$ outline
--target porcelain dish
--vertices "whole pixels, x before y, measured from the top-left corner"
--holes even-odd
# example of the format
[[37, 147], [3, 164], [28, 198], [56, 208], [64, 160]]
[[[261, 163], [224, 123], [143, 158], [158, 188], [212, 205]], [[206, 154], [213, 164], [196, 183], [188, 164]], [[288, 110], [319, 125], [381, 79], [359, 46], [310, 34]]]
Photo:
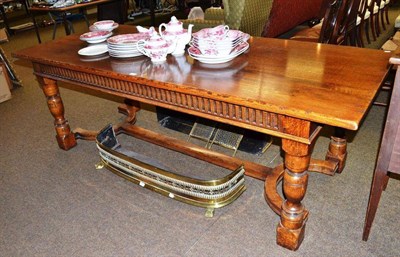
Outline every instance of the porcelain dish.
[[103, 30], [107, 30], [111, 28], [113, 27], [111, 26], [113, 26], [115, 22], [112, 20], [103, 20], [99, 21], [93, 23], [95, 24], [92, 24], [98, 28], [98, 29]]
[[78, 54], [84, 56], [94, 56], [103, 54], [107, 52], [108, 52], [108, 48], [106, 44], [96, 44], [98, 45], [93, 45], [83, 48], [78, 51]]
[[85, 41], [89, 43], [99, 43], [104, 41], [112, 35], [112, 32], [108, 31], [96, 31], [92, 32], [89, 32], [85, 33], [80, 36], [80, 40]]
[[100, 29], [94, 25], [91, 25], [89, 28], [89, 30], [93, 32], [94, 31], [111, 31], [119, 27], [119, 24], [117, 23], [115, 23], [112, 25], [113, 26], [107, 29]]
[[136, 33], [132, 34], [124, 34], [111, 37], [107, 39], [107, 43], [109, 55], [113, 57], [120, 58], [125, 58], [141, 56], [142, 54], [138, 49], [138, 42], [141, 40], [146, 40], [150, 38], [150, 35], [147, 33]]
[[243, 53], [249, 48], [249, 44], [246, 42], [242, 42], [234, 48], [229, 54], [222, 56], [215, 56], [205, 55], [197, 48], [193, 46], [189, 47], [188, 52], [190, 56], [194, 59], [199, 61], [200, 62], [208, 64], [218, 64], [228, 62], [232, 60], [238, 56]]

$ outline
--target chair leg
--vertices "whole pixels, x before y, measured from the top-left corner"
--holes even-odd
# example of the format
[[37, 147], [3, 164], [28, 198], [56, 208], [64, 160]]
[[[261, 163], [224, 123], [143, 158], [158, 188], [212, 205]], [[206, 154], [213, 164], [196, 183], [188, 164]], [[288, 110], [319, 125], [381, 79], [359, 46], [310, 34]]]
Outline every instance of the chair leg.
[[74, 28], [72, 22], [68, 21], [69, 31], [70, 29], [71, 34], [74, 34], [75, 33]]
[[365, 22], [365, 26], [364, 30], [365, 28], [365, 33], [368, 44], [371, 44], [371, 41], [369, 35], [369, 24], [370, 20], [368, 18]]
[[53, 30], [52, 39], [54, 40], [56, 35], [57, 25], [56, 21], [55, 23], [54, 21]]
[[362, 240], [367, 241], [369, 236], [370, 231], [377, 209], [380, 200], [384, 185], [387, 180], [387, 171], [377, 168], [374, 173], [370, 194], [368, 206], [366, 215], [364, 228]]
[[373, 16], [376, 16], [371, 14], [370, 19], [370, 24], [371, 32], [373, 40], [374, 41], [376, 41], [377, 38], [376, 37], [377, 34], [376, 33], [375, 17]]
[[364, 46], [363, 36], [364, 38], [363, 31], [364, 23], [362, 20], [358, 27], [356, 28], [357, 34], [357, 42], [359, 43], [357, 43], [359, 47], [364, 48], [365, 44]]
[[378, 38], [381, 33], [381, 31], [379, 23], [379, 10], [375, 15], [374, 20], [375, 18], [375, 21], [376, 33], [377, 36]]
[[386, 27], [384, 19], [385, 18], [384, 15], [384, 9], [381, 9], [380, 11], [379, 9], [381, 21], [382, 27], [385, 32], [386, 28]]
[[389, 25], [390, 24], [388, 11], [389, 7], [388, 4], [385, 6], [385, 10], [384, 8], [385, 13], [386, 23]]
[[386, 190], [389, 179], [389, 175], [385, 176], [383, 179], [382, 186], [382, 190], [385, 191]]
[[90, 25], [89, 20], [88, 20], [86, 15], [83, 16], [83, 17], [85, 21], [88, 28], [90, 27]]

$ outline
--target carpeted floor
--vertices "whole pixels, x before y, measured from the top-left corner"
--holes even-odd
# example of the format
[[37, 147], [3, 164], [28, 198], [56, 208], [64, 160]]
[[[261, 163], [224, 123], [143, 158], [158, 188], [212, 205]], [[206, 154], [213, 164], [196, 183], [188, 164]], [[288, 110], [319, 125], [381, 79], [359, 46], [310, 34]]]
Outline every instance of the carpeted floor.
[[[263, 196], [263, 181], [246, 178], [247, 189], [239, 199], [226, 207], [216, 210], [213, 218], [205, 218], [203, 209], [184, 204], [162, 196], [126, 181], [105, 169], [95, 170], [95, 164], [100, 160], [94, 142], [79, 141], [78, 146], [68, 151], [59, 150], [54, 135], [53, 120], [48, 110], [44, 97], [32, 72], [31, 65], [27, 62], [10, 58], [24, 86], [13, 90], [13, 99], [0, 104], [0, 256], [200, 256], [399, 256], [400, 247], [398, 213], [400, 209], [400, 182], [392, 179], [383, 195], [368, 242], [363, 242], [361, 238], [370, 185], [385, 112], [385, 108], [373, 106], [358, 132], [349, 134], [349, 154], [346, 168], [342, 174], [331, 177], [319, 174], [311, 174], [304, 204], [310, 211], [305, 240], [296, 253], [275, 245], [275, 231], [279, 218], [267, 205]], [[82, 127], [90, 129], [100, 129], [110, 122], [114, 123], [122, 118], [116, 108], [121, 100], [83, 91], [72, 85], [60, 84], [67, 117], [72, 127]], [[180, 164], [181, 169], [204, 174], [220, 174], [225, 171], [196, 160], [124, 136], [121, 142], [128, 147], [152, 154], [172, 165]], [[264, 155], [252, 155], [239, 151], [237, 156], [271, 166], [281, 163], [279, 143], [277, 139]], [[157, 124], [154, 109], [144, 105], [138, 120], [139, 125], [182, 139], [182, 134], [163, 128]], [[33, 31], [26, 31], [13, 36], [10, 42], [2, 45], [7, 54], [37, 43]], [[326, 127], [317, 142], [313, 157], [324, 158], [331, 128]], [[40, 30], [44, 41], [50, 40], [51, 26]], [[83, 33], [88, 29], [80, 23], [75, 26], [76, 33]]]

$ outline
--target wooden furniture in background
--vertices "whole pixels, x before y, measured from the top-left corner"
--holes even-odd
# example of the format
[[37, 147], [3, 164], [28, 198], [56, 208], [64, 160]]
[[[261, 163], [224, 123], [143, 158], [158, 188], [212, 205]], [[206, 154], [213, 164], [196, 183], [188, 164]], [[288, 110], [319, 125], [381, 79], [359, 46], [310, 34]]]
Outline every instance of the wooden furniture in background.
[[17, 2], [21, 3], [24, 7], [27, 15], [28, 13], [29, 15], [29, 4], [28, 0], [0, 0], [0, 13], [7, 32], [9, 35], [13, 35], [15, 31], [16, 30], [21, 29], [26, 29], [33, 28], [33, 24], [21, 24], [17, 26], [13, 27], [10, 26], [7, 16], [4, 6], [4, 4], [9, 4]]
[[117, 23], [122, 24], [126, 22], [127, 21], [128, 11], [128, 1], [126, 0], [110, 0], [112, 1], [105, 2], [97, 5], [97, 20], [113, 20]]
[[[265, 196], [269, 205], [281, 217], [277, 229], [277, 244], [292, 250], [297, 250], [304, 238], [308, 211], [302, 202], [307, 190], [308, 170], [332, 175], [345, 162], [341, 157], [346, 151], [346, 141], [332, 139], [327, 160], [317, 160], [310, 158], [322, 124], [356, 131], [374, 99], [386, 74], [389, 55], [383, 51], [270, 38], [251, 38], [249, 51], [218, 68], [218, 76], [215, 76], [215, 70], [204, 66], [187, 56], [180, 57], [168, 56], [164, 69], [147, 70], [151, 63], [147, 57], [130, 58], [128, 62], [114, 58], [105, 58], [90, 62], [76, 53], [83, 47], [78, 35], [71, 35], [60, 39], [13, 53], [14, 57], [30, 60], [38, 80], [45, 95], [49, 109], [55, 121], [56, 138], [60, 148], [67, 150], [76, 146], [78, 139], [94, 139], [98, 132], [79, 129], [72, 131], [64, 113], [64, 107], [57, 82], [62, 81], [107, 94], [119, 96], [127, 100], [120, 110], [127, 114], [127, 120], [120, 125], [115, 126], [116, 130], [159, 145], [226, 168], [244, 164], [246, 175], [265, 180]], [[177, 141], [134, 125], [139, 108], [141, 102], [244, 128], [281, 138], [285, 164], [272, 168], [211, 151], [185, 141]], [[118, 34], [133, 33], [133, 27], [121, 25], [114, 32]], [[281, 179], [285, 200], [278, 194], [277, 187]], [[173, 75], [168, 76], [168, 70], [175, 66]]]
[[12, 86], [21, 86], [21, 82], [16, 73], [11, 63], [7, 57], [7, 56], [0, 45], [0, 63], [3, 63], [10, 79], [12, 84]]
[[360, 4], [360, 0], [335, 0], [327, 6], [323, 22], [313, 27], [302, 30], [295, 34], [291, 39], [305, 41], [339, 45], [351, 45], [355, 46], [357, 42], [356, 37], [357, 33], [356, 22], [358, 10]]
[[[35, 28], [37, 37], [39, 43], [41, 43], [41, 40], [36, 20], [34, 15], [41, 14], [56, 13], [63, 21], [64, 26], [66, 35], [71, 34], [70, 24], [68, 20], [68, 13], [74, 11], [78, 10], [80, 13], [85, 14], [88, 7], [99, 6], [97, 7], [107, 4], [115, 2], [119, 2], [122, 0], [92, 0], [94, 1], [84, 3], [76, 4], [71, 6], [60, 8], [51, 8], [48, 6], [38, 6], [36, 5], [29, 8]], [[106, 18], [102, 16], [101, 17], [102, 13], [100, 10], [100, 16], [98, 12], [98, 19], [101, 20]], [[122, 15], [122, 13], [118, 13], [118, 15]]]
[[397, 70], [393, 88], [384, 130], [382, 138], [379, 152], [372, 182], [369, 200], [365, 221], [363, 236], [363, 240], [367, 242], [372, 224], [375, 216], [382, 192], [386, 188], [389, 178], [390, 173], [400, 174], [400, 118], [399, 114], [400, 110], [400, 71], [399, 67], [400, 63], [400, 54], [398, 54], [394, 57], [390, 58], [390, 63], [397, 66]]
[[11, 91], [10, 91], [12, 86], [10, 78], [5, 65], [4, 63], [0, 62], [0, 103], [5, 101], [11, 99]]

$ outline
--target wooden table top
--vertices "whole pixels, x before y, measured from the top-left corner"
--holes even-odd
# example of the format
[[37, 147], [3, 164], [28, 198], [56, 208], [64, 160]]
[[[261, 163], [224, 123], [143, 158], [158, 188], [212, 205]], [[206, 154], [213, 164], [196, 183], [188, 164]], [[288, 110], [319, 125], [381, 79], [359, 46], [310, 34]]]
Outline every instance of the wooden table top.
[[[120, 59], [104, 56], [100, 60], [80, 56], [77, 52], [88, 44], [79, 40], [79, 34], [66, 37], [12, 53], [14, 57], [30, 60], [34, 62], [53, 65], [58, 67], [94, 73], [144, 84], [149, 84], [179, 92], [183, 92], [251, 107], [262, 110], [329, 125], [356, 130], [371, 104], [387, 72], [390, 55], [380, 50], [365, 49], [269, 38], [250, 38], [250, 50], [228, 63], [213, 65], [202, 64], [188, 56], [176, 57], [169, 55], [166, 63], [157, 65], [151, 63], [148, 57], [140, 57]], [[117, 34], [136, 33], [135, 27], [122, 25], [113, 32]]]
[[65, 7], [59, 8], [52, 8], [49, 6], [45, 5], [41, 5], [37, 6], [38, 5], [32, 5], [29, 9], [29, 11], [40, 12], [63, 12], [67, 11], [81, 8], [85, 8], [91, 6], [100, 4], [115, 1], [113, 0], [92, 0], [89, 2], [84, 2]]

